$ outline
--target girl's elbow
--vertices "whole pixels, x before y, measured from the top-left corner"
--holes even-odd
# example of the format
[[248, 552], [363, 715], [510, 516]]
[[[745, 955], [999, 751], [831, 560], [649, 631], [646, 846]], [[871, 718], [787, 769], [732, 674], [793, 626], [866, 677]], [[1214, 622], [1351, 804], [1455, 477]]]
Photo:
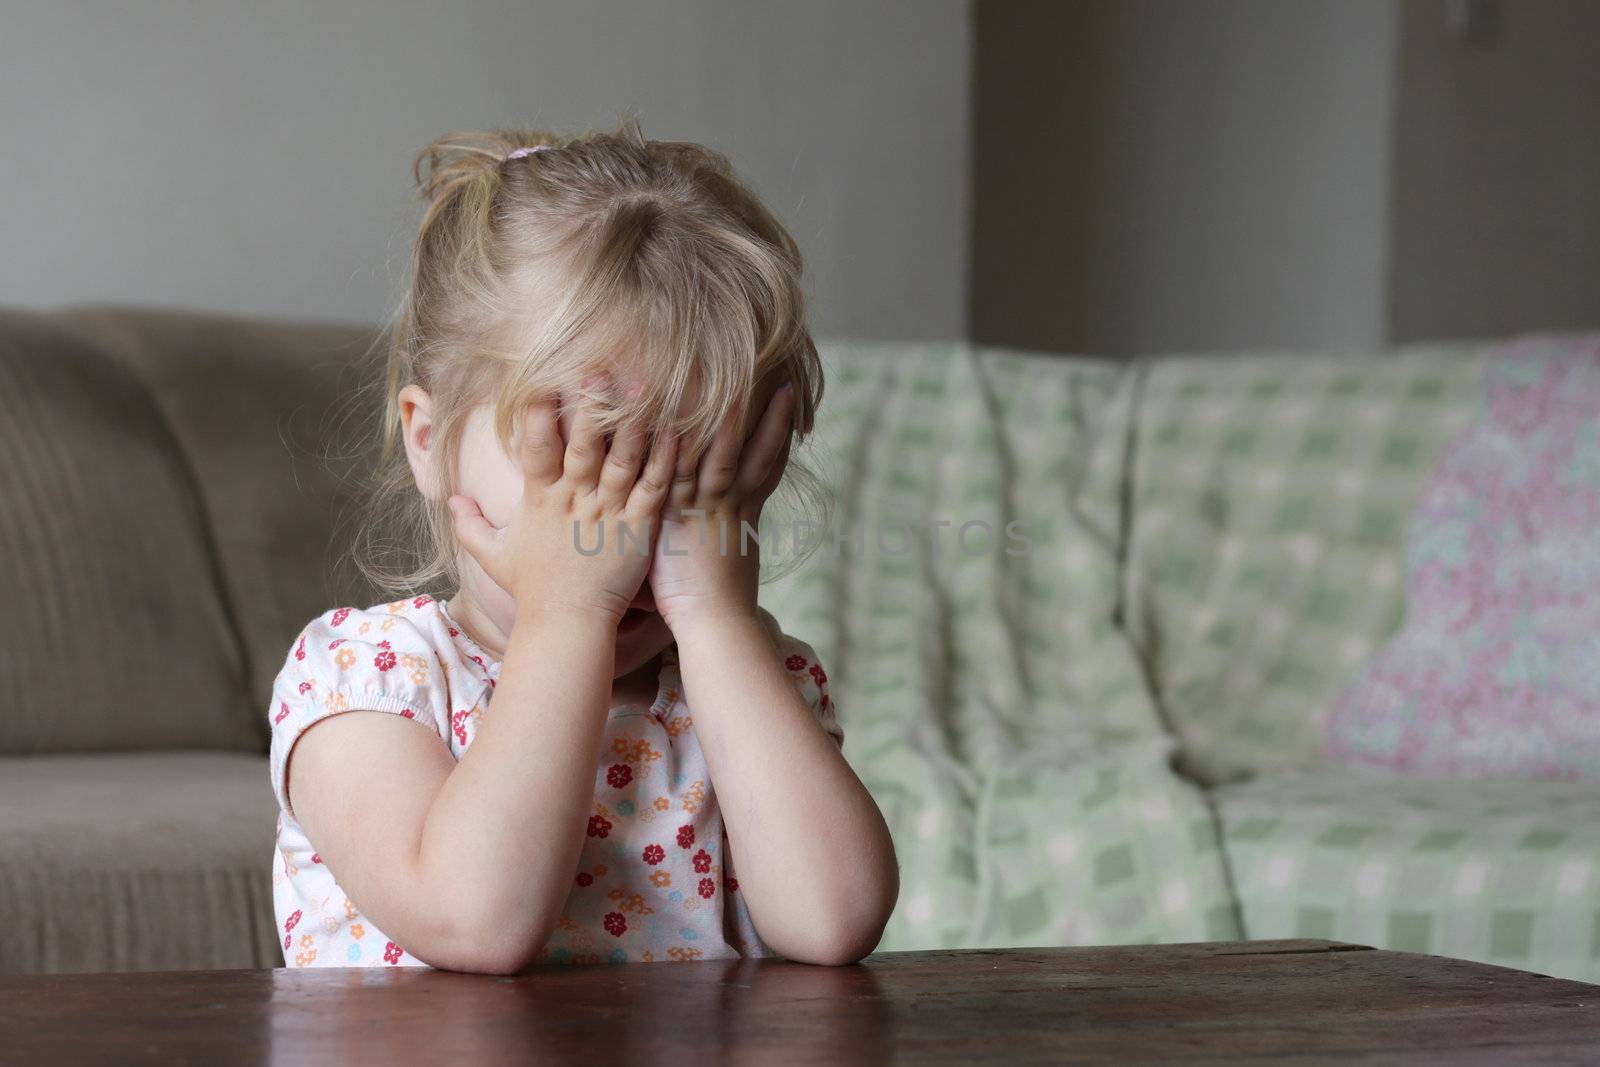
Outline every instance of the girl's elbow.
[[782, 953], [785, 957], [795, 961], [827, 966], [842, 966], [856, 963], [872, 953], [880, 942], [895, 904], [897, 893], [897, 880], [890, 884], [896, 889], [864, 910], [840, 909], [837, 922], [825, 924], [802, 944], [794, 946], [795, 951]]
[[458, 915], [440, 939], [432, 959], [420, 952], [414, 954], [432, 966], [448, 970], [497, 975], [511, 975], [519, 972], [535, 962], [552, 932], [524, 919], [514, 920], [501, 915], [485, 913], [477, 915]]

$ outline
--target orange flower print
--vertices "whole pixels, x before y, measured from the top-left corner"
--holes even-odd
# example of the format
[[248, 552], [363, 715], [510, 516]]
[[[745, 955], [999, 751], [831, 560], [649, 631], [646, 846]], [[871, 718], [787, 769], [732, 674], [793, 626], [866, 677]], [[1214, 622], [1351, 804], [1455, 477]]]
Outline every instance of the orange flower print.
[[687, 715], [679, 715], [665, 722], [669, 737], [678, 737], [692, 729], [692, 718]]
[[366, 931], [363, 924], [359, 923], [353, 923], [349, 928], [349, 932], [351, 937], [357, 940], [363, 938]]
[[626, 737], [616, 737], [612, 743], [612, 751], [627, 762], [636, 764], [642, 762], [660, 760], [662, 753], [653, 748], [646, 739], [640, 739], [631, 743]]
[[654, 958], [653, 953], [646, 951], [641, 954], [641, 962], [653, 962]]
[[357, 629], [357, 633], [360, 635], [366, 634], [370, 628], [371, 624], [368, 622], [363, 621]]
[[335, 663], [342, 669], [347, 670], [354, 665], [357, 659], [355, 651], [347, 645], [339, 649], [335, 654], [334, 659]]
[[627, 892], [624, 888], [619, 887], [612, 890], [607, 896], [611, 899], [618, 902], [618, 906], [622, 911], [640, 914], [654, 914], [654, 909], [649, 906], [641, 895]]
[[344, 907], [347, 920], [352, 920], [356, 918], [357, 912], [353, 904], [349, 898], [344, 898]]
[[671, 874], [667, 871], [662, 869], [658, 869], [651, 872], [649, 879], [653, 885], [659, 888], [669, 887], [671, 884]]
[[347, 697], [341, 693], [330, 693], [325, 702], [325, 706], [331, 714], [339, 713], [348, 709], [349, 702]]
[[686, 792], [681, 802], [681, 806], [684, 811], [692, 814], [700, 810], [705, 798], [705, 784], [703, 780], [696, 780]]
[[667, 951], [671, 960], [683, 962], [696, 960], [702, 956], [702, 950], [685, 946], [673, 946]]
[[658, 811], [665, 812], [670, 808], [670, 801], [666, 796], [656, 797], [653, 803], [654, 808]]
[[608, 867], [604, 864], [596, 864], [593, 868], [593, 872], [596, 877], [602, 877], [608, 872]]
[[424, 657], [409, 653], [399, 655], [398, 659], [402, 668], [409, 672], [409, 680], [419, 686], [426, 685], [428, 680], [428, 663]]

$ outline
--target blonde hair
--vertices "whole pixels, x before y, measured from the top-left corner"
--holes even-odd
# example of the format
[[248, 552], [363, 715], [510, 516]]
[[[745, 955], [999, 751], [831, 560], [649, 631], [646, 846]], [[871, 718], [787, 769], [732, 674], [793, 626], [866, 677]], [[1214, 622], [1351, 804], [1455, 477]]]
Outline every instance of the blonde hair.
[[[544, 129], [508, 129], [447, 134], [417, 154], [412, 171], [426, 204], [411, 256], [405, 288], [389, 327], [386, 374], [373, 376], [368, 388], [382, 390], [381, 416], [376, 429], [377, 472], [369, 483], [352, 558], [366, 579], [393, 596], [444, 582], [459, 585], [456, 539], [446, 501], [455, 490], [460, 441], [469, 413], [481, 403], [493, 403], [495, 434], [510, 455], [528, 401], [569, 392], [598, 402], [608, 430], [628, 421], [681, 433], [683, 449], [701, 452], [726, 414], [748, 427], [757, 384], [776, 374], [793, 380], [796, 398], [795, 441], [809, 435], [824, 386], [817, 349], [806, 326], [800, 251], [783, 225], [733, 173], [726, 156], [695, 143], [646, 140], [631, 114], [616, 131], [565, 136]], [[431, 499], [418, 492], [403, 447], [399, 392], [413, 382], [430, 393], [436, 492]], [[583, 385], [593, 371], [619, 369], [642, 388], [631, 397], [594, 396]], [[784, 484], [822, 502], [814, 475], [795, 459]]]

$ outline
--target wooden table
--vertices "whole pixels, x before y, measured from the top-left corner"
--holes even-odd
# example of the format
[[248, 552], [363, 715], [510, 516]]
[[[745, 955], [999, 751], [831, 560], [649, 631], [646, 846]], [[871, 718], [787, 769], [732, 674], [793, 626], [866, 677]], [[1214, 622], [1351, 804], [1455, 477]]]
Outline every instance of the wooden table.
[[886, 1062], [1227, 1063], [1267, 1059], [1325, 1063], [1600, 1063], [1600, 987], [1444, 958], [1321, 941], [1262, 941], [1164, 946], [886, 953], [840, 969], [773, 960], [548, 967], [507, 979], [416, 969], [278, 970], [0, 977], [0, 1061], [36, 1063], [518, 1063], [552, 1056], [596, 1064], [761, 1062], [845, 1064]]

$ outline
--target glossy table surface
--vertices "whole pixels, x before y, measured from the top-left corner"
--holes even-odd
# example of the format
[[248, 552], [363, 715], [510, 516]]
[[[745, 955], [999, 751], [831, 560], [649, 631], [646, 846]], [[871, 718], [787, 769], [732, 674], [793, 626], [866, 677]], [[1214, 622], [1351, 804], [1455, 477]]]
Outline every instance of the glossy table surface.
[[849, 967], [825, 968], [774, 960], [545, 967], [507, 978], [412, 969], [206, 971], [0, 977], [0, 1063], [519, 1063], [543, 1059], [664, 1063], [1027, 1063], [1237, 1062], [1502, 1064], [1600, 1063], [1600, 987], [1461, 961], [1322, 941], [1263, 941], [1188, 945], [881, 953]]

